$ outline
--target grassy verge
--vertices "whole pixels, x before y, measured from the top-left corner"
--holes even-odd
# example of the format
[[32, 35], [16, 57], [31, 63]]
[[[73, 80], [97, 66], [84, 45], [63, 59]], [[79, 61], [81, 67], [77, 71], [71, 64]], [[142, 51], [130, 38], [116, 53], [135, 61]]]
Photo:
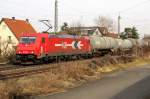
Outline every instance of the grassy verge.
[[113, 65], [112, 64], [110, 65], [104, 66], [100, 68], [98, 68], [98, 71], [103, 73], [107, 73], [115, 71], [124, 69], [128, 68], [137, 67], [141, 67], [147, 64], [150, 64], [150, 58], [146, 57], [144, 58], [137, 58], [132, 60], [134, 61], [127, 63], [121, 63]]
[[19, 78], [15, 79], [6, 80], [4, 81], [0, 81], [0, 99], [9, 99], [11, 95], [15, 94], [16, 95], [34, 95], [52, 93], [62, 92], [64, 91], [68, 88], [72, 88], [80, 85], [90, 80], [94, 80], [99, 79], [102, 77], [103, 73], [108, 73], [123, 69], [130, 68], [137, 66], [141, 66], [143, 65], [150, 64], [150, 58], [136, 58], [120, 57], [104, 56], [106, 57], [93, 59], [90, 60], [76, 61], [64, 63], [54, 64], [60, 66], [57, 68], [52, 69], [48, 72], [43, 73], [29, 76]]

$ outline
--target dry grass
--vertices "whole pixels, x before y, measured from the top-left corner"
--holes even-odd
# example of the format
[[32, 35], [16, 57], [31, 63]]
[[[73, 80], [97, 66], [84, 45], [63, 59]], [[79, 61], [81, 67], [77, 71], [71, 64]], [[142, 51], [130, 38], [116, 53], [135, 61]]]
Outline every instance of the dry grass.
[[97, 59], [79, 61], [63, 63], [55, 64], [60, 66], [57, 67], [59, 68], [54, 68], [52, 69], [48, 72], [43, 73], [29, 76], [4, 81], [0, 81], [0, 99], [8, 99], [10, 94], [23, 95], [30, 95], [45, 94], [49, 93], [60, 92], [65, 91], [65, 89], [74, 87], [79, 85], [90, 80], [93, 80], [101, 78], [101, 75], [104, 73], [112, 72], [118, 70], [135, 66], [140, 65], [142, 65], [150, 63], [150, 58], [131, 58], [133, 59], [122, 57], [118, 57], [106, 56], [102, 58], [95, 58]]
[[87, 66], [86, 65], [85, 63], [88, 63], [85, 61], [83, 62], [70, 62], [63, 64], [56, 64], [61, 66], [57, 67], [59, 68], [52, 69], [48, 72], [42, 73], [40, 74], [23, 77], [16, 79], [9, 80], [3, 81], [0, 82], [0, 99], [8, 99], [7, 95], [8, 96], [11, 94], [19, 95], [22, 94], [31, 94], [33, 95], [56, 92], [60, 92], [65, 91], [66, 88], [71, 88], [76, 86], [79, 81], [86, 80], [87, 78], [87, 76], [91, 76], [94, 75], [94, 71]]
[[136, 67], [143, 66], [147, 64], [150, 64], [150, 58], [146, 58], [148, 57], [144, 58], [137, 58], [132, 61], [133, 62], [126, 63], [112, 64], [103, 66], [102, 68], [98, 68], [98, 72], [107, 73], [120, 70], [128, 68]]

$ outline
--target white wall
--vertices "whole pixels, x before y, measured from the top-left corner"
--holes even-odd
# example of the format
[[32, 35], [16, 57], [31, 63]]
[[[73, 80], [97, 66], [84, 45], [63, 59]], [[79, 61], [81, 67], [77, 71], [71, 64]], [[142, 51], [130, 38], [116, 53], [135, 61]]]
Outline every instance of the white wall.
[[[0, 25], [0, 48], [1, 52], [0, 55], [5, 56], [9, 54], [9, 53], [13, 53], [14, 52], [14, 48], [18, 43], [18, 41], [14, 34], [12, 33], [5, 22], [2, 22]], [[11, 37], [11, 43], [8, 43], [9, 37], [10, 35]]]
[[16, 46], [18, 43], [18, 41], [16, 37], [15, 36], [8, 27], [6, 23], [3, 21], [0, 25], [0, 42], [4, 42], [9, 40], [9, 36], [11, 36], [12, 44], [14, 46]]

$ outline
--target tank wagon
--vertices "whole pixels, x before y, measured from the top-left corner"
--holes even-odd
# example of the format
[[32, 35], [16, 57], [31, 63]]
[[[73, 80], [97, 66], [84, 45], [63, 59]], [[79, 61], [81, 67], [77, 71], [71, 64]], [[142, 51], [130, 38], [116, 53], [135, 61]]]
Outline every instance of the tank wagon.
[[116, 51], [121, 49], [122, 50], [129, 50], [133, 48], [135, 46], [143, 46], [148, 44], [142, 40], [128, 39], [123, 40], [121, 39], [109, 37], [91, 36], [85, 36], [87, 37], [82, 36], [64, 35], [53, 35], [42, 33], [35, 33], [31, 34], [27, 33], [25, 33], [20, 36], [20, 41], [17, 47], [16, 54], [16, 61], [19, 62], [26, 62], [31, 61], [29, 62], [47, 61], [55, 59], [56, 60], [61, 58], [65, 59], [74, 58], [72, 57], [80, 58], [78, 57], [87, 58], [92, 57], [95, 53], [99, 54], [103, 53]]
[[92, 47], [93, 51], [93, 52], [97, 53], [98, 52], [104, 52], [102, 51], [108, 52], [113, 50], [124, 49], [125, 50], [126, 49], [130, 49], [136, 44], [134, 44], [136, 41], [132, 39], [133, 40], [129, 39], [123, 40], [121, 39], [109, 37], [103, 37], [95, 36], [91, 36], [90, 38], [90, 42], [92, 43], [90, 43]]
[[96, 50], [101, 50], [112, 49], [117, 48], [118, 44], [117, 45], [117, 40], [110, 37], [103, 37], [95, 36], [91, 36], [90, 39], [91, 44], [93, 49]]

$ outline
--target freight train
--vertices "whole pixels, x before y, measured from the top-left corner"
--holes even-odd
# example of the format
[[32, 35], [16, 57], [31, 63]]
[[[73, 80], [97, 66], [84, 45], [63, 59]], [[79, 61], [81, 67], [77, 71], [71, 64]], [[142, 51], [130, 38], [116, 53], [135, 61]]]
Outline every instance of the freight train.
[[108, 37], [92, 36], [88, 36], [60, 35], [59, 34], [57, 35], [41, 33], [25, 33], [20, 36], [20, 40], [16, 51], [16, 62], [20, 63], [25, 62], [32, 62], [34, 63], [47, 62], [51, 60], [56, 60], [63, 59], [67, 60], [73, 58], [89, 58], [96, 54], [103, 52], [109, 52], [113, 50], [124, 49], [129, 49], [133, 48], [133, 46], [137, 45], [141, 46], [144, 45], [143, 41], [136, 40], [132, 39], [128, 39], [124, 40], [116, 38]]

